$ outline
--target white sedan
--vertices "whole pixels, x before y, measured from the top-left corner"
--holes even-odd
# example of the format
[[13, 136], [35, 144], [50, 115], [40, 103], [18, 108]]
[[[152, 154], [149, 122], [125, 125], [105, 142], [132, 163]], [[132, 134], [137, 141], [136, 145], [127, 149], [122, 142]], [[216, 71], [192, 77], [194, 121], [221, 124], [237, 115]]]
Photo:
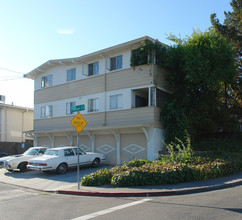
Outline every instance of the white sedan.
[[[51, 148], [47, 150], [43, 156], [32, 159], [29, 161], [27, 167], [31, 170], [38, 170], [46, 172], [49, 171], [55, 171], [60, 174], [62, 174], [66, 173], [67, 169], [73, 167], [77, 167], [78, 161], [77, 151], [77, 147], [70, 146], [72, 147], [65, 147]], [[105, 160], [105, 156], [104, 155], [99, 153], [85, 152], [83, 150], [79, 149], [79, 164], [80, 166], [87, 165], [91, 165], [94, 167], [99, 167], [101, 162]]]
[[29, 160], [35, 157], [43, 155], [47, 149], [46, 147], [33, 147], [31, 148], [30, 148], [22, 154], [3, 157], [0, 158], [0, 168], [4, 168], [8, 170], [8, 171], [12, 171], [16, 169], [21, 170], [19, 171], [23, 172], [27, 171], [27, 165]]

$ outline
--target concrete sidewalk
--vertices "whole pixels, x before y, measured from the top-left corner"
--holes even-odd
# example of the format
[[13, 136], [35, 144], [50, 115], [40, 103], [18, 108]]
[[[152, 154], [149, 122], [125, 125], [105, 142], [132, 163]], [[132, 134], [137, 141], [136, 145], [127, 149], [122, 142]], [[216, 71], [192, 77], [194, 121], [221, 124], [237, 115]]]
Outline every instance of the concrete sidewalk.
[[242, 172], [240, 172], [235, 174], [225, 177], [203, 181], [190, 182], [186, 183], [166, 185], [153, 186], [133, 187], [119, 187], [117, 188], [109, 186], [95, 187], [90, 187], [80, 186], [80, 189], [78, 189], [78, 185], [67, 188], [62, 189], [55, 191], [60, 194], [65, 194], [85, 196], [91, 196], [114, 197], [138, 197], [157, 196], [180, 195], [185, 194], [196, 193], [214, 190], [222, 189], [239, 185], [242, 185]]

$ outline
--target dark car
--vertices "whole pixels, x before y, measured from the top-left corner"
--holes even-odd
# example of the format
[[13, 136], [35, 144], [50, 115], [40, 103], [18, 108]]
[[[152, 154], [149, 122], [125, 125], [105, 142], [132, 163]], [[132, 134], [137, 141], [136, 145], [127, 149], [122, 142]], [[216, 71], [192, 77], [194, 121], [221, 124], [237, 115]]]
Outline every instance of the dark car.
[[5, 153], [1, 153], [0, 151], [0, 157], [4, 157], [9, 155]]

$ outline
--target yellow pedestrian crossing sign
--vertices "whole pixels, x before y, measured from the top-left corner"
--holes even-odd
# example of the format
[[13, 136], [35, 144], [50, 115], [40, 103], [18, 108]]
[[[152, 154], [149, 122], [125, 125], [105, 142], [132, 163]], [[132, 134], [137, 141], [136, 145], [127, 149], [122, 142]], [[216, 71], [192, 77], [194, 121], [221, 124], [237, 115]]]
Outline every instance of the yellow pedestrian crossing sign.
[[87, 123], [81, 114], [78, 112], [75, 117], [71, 120], [71, 123], [76, 130], [78, 134], [79, 133], [80, 133], [86, 125]]

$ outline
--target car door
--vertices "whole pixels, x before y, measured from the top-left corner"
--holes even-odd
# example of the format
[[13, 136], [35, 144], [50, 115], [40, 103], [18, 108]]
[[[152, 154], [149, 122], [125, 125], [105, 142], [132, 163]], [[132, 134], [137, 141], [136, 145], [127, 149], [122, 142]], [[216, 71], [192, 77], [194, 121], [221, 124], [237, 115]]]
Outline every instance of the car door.
[[68, 167], [73, 167], [77, 165], [77, 157], [72, 148], [68, 148], [70, 149], [64, 149], [64, 153], [65, 159], [68, 165]]
[[[80, 165], [87, 165], [92, 163], [92, 161], [89, 155], [81, 149], [79, 149], [79, 161]], [[74, 150], [77, 155], [77, 148], [74, 149]]]

